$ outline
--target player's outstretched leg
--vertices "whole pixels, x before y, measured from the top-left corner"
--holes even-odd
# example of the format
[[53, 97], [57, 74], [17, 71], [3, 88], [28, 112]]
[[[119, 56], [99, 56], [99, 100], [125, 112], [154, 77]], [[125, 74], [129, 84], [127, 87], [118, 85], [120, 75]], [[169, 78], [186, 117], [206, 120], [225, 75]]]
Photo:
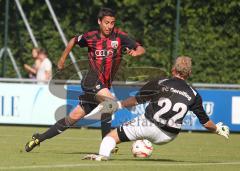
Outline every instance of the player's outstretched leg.
[[75, 120], [73, 120], [68, 117], [66, 117], [61, 119], [52, 126], [45, 132], [42, 134], [37, 133], [33, 135], [31, 140], [26, 143], [25, 148], [26, 152], [28, 152], [32, 151], [35, 147], [40, 145], [40, 143], [47, 139], [49, 139], [56, 136], [57, 135], [61, 133], [67, 129], [77, 121]]
[[63, 118], [58, 121], [45, 132], [43, 134], [39, 134], [39, 133], [33, 135], [31, 140], [30, 141], [26, 143], [25, 148], [26, 152], [30, 152], [32, 150], [42, 142], [47, 139], [49, 139], [61, 133], [73, 125], [84, 116], [85, 116], [85, 113], [82, 108], [79, 105], [69, 114], [70, 115]]
[[25, 146], [25, 148], [26, 152], [30, 152], [31, 150], [37, 146], [40, 146], [39, 134], [37, 133], [32, 136], [32, 140], [31, 140], [28, 142], [27, 143]]

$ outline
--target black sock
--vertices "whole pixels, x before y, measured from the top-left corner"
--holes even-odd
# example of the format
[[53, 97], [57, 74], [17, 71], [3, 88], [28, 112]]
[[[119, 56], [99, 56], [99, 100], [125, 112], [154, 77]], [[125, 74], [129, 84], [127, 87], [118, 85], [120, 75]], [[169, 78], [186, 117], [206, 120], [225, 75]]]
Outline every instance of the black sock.
[[63, 118], [58, 121], [45, 132], [42, 135], [41, 133], [39, 138], [40, 142], [45, 141], [43, 140], [49, 139], [61, 133], [67, 129], [69, 128], [69, 123], [66, 123], [66, 118]]
[[103, 115], [102, 113], [101, 120], [101, 125], [102, 139], [111, 131], [111, 121], [112, 117], [111, 119], [111, 114], [105, 113]]

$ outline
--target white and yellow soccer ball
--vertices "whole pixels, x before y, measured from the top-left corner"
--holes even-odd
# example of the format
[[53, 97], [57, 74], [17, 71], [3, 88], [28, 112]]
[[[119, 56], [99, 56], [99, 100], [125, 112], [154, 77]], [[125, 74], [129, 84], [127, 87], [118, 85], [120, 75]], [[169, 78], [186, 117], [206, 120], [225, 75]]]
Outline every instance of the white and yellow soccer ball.
[[144, 140], [139, 140], [135, 141], [132, 145], [132, 153], [134, 157], [145, 158], [146, 158], [150, 157], [153, 151], [153, 147], [151, 142], [146, 139], [142, 139]]

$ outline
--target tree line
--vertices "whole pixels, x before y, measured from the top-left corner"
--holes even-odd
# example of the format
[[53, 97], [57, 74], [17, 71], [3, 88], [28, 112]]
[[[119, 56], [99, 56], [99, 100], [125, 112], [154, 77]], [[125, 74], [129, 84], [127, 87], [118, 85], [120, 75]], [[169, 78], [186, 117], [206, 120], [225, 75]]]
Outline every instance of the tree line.
[[[137, 79], [141, 79], [141, 75], [148, 73], [148, 75], [156, 75], [161, 71], [169, 74], [173, 59], [176, 13], [176, 4], [177, 0], [119, 0], [70, 0], [66, 1], [58, 0], [50, 0], [51, 3], [62, 28], [68, 40], [72, 37], [98, 27], [97, 22], [97, 13], [101, 7], [110, 7], [116, 10], [117, 14], [117, 21], [116, 25], [143, 44], [146, 49], [146, 54], [137, 59], [126, 56], [123, 58], [127, 64], [123, 66], [136, 71]], [[240, 83], [240, 52], [240, 9], [240, 4], [239, 0], [203, 0], [199, 1], [185, 0], [181, 0], [180, 9], [180, 31], [178, 47], [178, 55], [185, 55], [193, 57], [193, 75], [190, 80], [192, 82], [215, 83], [229, 83], [236, 84]], [[56, 64], [61, 54], [65, 47], [51, 17], [50, 13], [44, 0], [20, 0], [21, 4], [35, 36], [40, 46], [48, 51], [49, 57], [54, 64], [54, 68], [56, 71]], [[27, 78], [27, 74], [23, 68], [23, 63], [33, 63], [31, 56], [31, 51], [33, 44], [25, 27], [24, 23], [14, 2], [10, 0], [9, 15], [9, 38], [8, 45], [11, 49], [22, 74]], [[5, 0], [0, 0], [0, 47], [4, 47], [4, 32]], [[87, 56], [87, 49], [83, 49], [77, 47], [72, 51], [76, 58], [86, 62]], [[5, 77], [16, 77], [10, 60], [7, 57]], [[85, 68], [87, 62], [80, 63], [79, 66]], [[2, 68], [2, 60], [0, 60], [0, 67]], [[145, 72], [148, 67], [150, 72]], [[140, 67], [146, 69], [135, 69]], [[67, 60], [69, 65], [71, 60]], [[66, 75], [67, 78], [72, 75]]]

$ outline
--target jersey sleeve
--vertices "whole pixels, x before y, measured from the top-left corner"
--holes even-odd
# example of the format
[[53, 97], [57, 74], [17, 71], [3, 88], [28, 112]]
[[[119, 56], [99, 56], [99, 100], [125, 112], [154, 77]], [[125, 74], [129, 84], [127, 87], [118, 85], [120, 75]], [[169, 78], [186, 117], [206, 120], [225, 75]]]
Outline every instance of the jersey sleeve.
[[161, 96], [162, 96], [164, 92], [164, 96], [165, 94], [164, 90], [165, 86], [158, 83], [162, 80], [157, 79], [150, 81], [143, 86], [136, 95], [135, 97], [138, 103], [139, 104], [144, 103], [151, 100], [158, 99], [160, 95]]
[[198, 118], [201, 124], [204, 124], [208, 122], [209, 121], [209, 117], [208, 116], [203, 108], [202, 104], [202, 100], [201, 96], [197, 93], [195, 100], [193, 104], [193, 105], [190, 106], [189, 110], [193, 112]]
[[79, 35], [75, 36], [75, 44], [77, 44], [81, 47], [87, 47], [87, 42], [85, 37], [86, 37], [84, 33], [83, 35]]
[[122, 47], [132, 49], [136, 49], [137, 46], [140, 46], [140, 44], [133, 39], [129, 37], [126, 33], [121, 33], [120, 32], [119, 37], [121, 41]]

